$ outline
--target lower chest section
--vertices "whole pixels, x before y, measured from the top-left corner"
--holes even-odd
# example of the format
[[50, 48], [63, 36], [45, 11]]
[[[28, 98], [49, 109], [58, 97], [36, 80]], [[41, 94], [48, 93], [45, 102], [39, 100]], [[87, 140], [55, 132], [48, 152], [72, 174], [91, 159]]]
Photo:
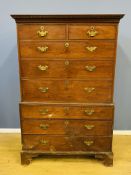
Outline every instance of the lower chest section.
[[112, 139], [113, 115], [113, 106], [107, 105], [103, 106], [103, 105], [85, 104], [85, 105], [78, 104], [70, 105], [68, 103], [64, 105], [60, 103], [60, 104], [38, 104], [31, 105], [30, 103], [23, 103], [20, 105], [21, 117], [22, 136], [23, 148], [25, 150], [29, 150], [47, 152], [64, 152], [71, 151], [93, 151], [97, 152], [102, 151], [111, 151]]

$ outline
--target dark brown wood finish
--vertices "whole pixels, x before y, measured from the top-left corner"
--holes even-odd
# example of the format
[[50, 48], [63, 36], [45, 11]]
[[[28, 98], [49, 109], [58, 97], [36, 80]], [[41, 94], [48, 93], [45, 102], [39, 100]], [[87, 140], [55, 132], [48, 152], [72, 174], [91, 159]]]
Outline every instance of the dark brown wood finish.
[[16, 23], [48, 23], [54, 22], [58, 23], [59, 22], [63, 23], [63, 21], [66, 22], [71, 22], [75, 23], [80, 22], [80, 23], [84, 22], [91, 23], [107, 23], [118, 24], [120, 20], [124, 15], [125, 14], [53, 14], [37, 15], [29, 14], [25, 15], [21, 14], [14, 14], [10, 15], [15, 19]]
[[95, 158], [102, 159], [104, 164], [111, 167], [113, 163], [112, 144], [113, 120], [114, 116], [113, 93], [115, 65], [116, 59], [117, 33], [119, 20], [125, 15], [113, 14], [109, 15], [11, 15], [16, 20], [17, 26], [20, 72], [21, 94], [20, 113], [22, 136], [21, 164], [29, 164], [32, 158], [42, 154], [47, 155], [94, 155]]
[[22, 80], [22, 100], [25, 101], [32, 101], [36, 102], [37, 101], [41, 101], [42, 103], [43, 99], [47, 102], [73, 102], [77, 101], [78, 102], [86, 102], [97, 103], [95, 102], [103, 103], [112, 102], [112, 81], [101, 81], [73, 80], [67, 80], [69, 79], [61, 80], [39, 80], [33, 79], [35, 80]]
[[[75, 39], [94, 39], [94, 38], [89, 36], [88, 31], [90, 30], [90, 26], [93, 24], [80, 24], [82, 23], [75, 25], [77, 24], [68, 24], [70, 25], [64, 24], [53, 24], [44, 23], [40, 24], [36, 24], [38, 25], [32, 24], [19, 24], [18, 27], [18, 31], [19, 39], [22, 40], [57, 40], [61, 39], [62, 40], [67, 39], [66, 28], [67, 25], [67, 31], [69, 35], [68, 39], [74, 40]], [[96, 39], [116, 39], [116, 31], [117, 33], [116, 27], [118, 26], [114, 25], [108, 25], [102, 24], [98, 25], [97, 23], [92, 25], [95, 25], [95, 28], [98, 32], [95, 38]], [[46, 36], [42, 37], [38, 35], [38, 31], [42, 30], [41, 29], [41, 25], [42, 27], [43, 25], [45, 32], [47, 29], [48, 33]]]
[[[93, 61], [95, 60], [89, 61], [84, 60], [82, 61], [73, 61], [66, 59], [68, 60], [57, 60], [53, 61], [41, 60], [34, 60], [30, 61], [24, 60], [21, 61], [21, 76], [24, 78], [38, 78], [36, 77], [43, 78], [63, 78], [81, 79], [100, 80], [113, 80], [113, 61]], [[45, 70], [42, 70], [44, 69], [45, 67]], [[42, 67], [43, 69], [41, 70]]]
[[[108, 136], [112, 134], [112, 121], [98, 121], [80, 120], [82, 119], [74, 120], [57, 120], [59, 119], [55, 120], [51, 119], [50, 120], [44, 119], [38, 119], [40, 120], [35, 119], [33, 120], [23, 120], [22, 123], [23, 121], [22, 127], [23, 125], [23, 134], [37, 134], [58, 135], [62, 135], [81, 136], [91, 135], [96, 136]], [[54, 132], [55, 130], [55, 134]]]
[[[69, 58], [67, 59], [74, 58], [90, 58], [94, 59], [98, 57], [99, 58], [105, 57], [110, 59], [115, 56], [115, 42], [111, 40], [93, 40], [83, 41], [79, 40], [81, 41], [64, 41], [66, 42], [60, 41], [20, 41], [20, 54], [21, 58], [43, 58], [51, 58], [53, 59], [55, 57], [60, 59], [61, 58]], [[43, 52], [38, 49], [38, 47], [48, 47], [47, 51]], [[87, 50], [94, 46], [95, 50], [93, 51]], [[69, 47], [67, 48], [65, 47], [65, 43], [69, 43]]]
[[[72, 137], [64, 136], [58, 135], [60, 136], [44, 135], [24, 135], [24, 141], [23, 139], [24, 147], [23, 145], [24, 150], [34, 151], [35, 150], [43, 152], [57, 152], [66, 152], [72, 151], [70, 152], [76, 151], [80, 152], [79, 151], [102, 152], [107, 152], [111, 150], [111, 143], [112, 137], [95, 137], [90, 136], [86, 137], [87, 136], [81, 137]], [[90, 143], [89, 147], [86, 143], [87, 143], [90, 142]]]
[[[73, 39], [77, 40], [75, 39], [94, 39], [94, 37], [89, 36], [88, 31], [90, 31], [90, 26], [92, 25], [91, 23], [88, 27], [87, 24], [71, 24], [73, 25], [69, 25], [68, 29], [69, 35], [69, 39], [73, 40]], [[96, 24], [94, 29], [97, 30], [98, 33], [96, 34], [95, 39], [116, 39], [116, 26], [114, 25], [110, 26], [112, 25], [106, 25], [102, 24], [100, 25]]]
[[93, 103], [92, 105], [90, 104], [84, 104], [86, 105], [80, 104], [82, 103], [75, 105], [77, 104], [66, 104], [56, 103], [58, 104], [52, 103], [54, 104], [48, 103], [50, 104], [36, 103], [32, 104], [28, 103], [22, 103], [20, 104], [21, 118], [24, 119], [28, 118], [41, 119], [69, 119], [79, 119], [98, 120], [111, 120], [113, 119], [114, 107], [113, 105], [97, 105]]
[[[19, 39], [22, 40], [44, 40], [49, 39], [49, 40], [53, 39], [64, 40], [66, 39], [66, 25], [60, 24], [56, 25], [58, 24], [39, 24], [35, 25], [29, 24], [19, 24], [18, 27], [18, 31]], [[46, 31], [48, 31], [48, 34], [47, 35], [43, 37], [39, 36], [38, 32], [41, 31], [41, 26], [43, 26], [43, 30]]]

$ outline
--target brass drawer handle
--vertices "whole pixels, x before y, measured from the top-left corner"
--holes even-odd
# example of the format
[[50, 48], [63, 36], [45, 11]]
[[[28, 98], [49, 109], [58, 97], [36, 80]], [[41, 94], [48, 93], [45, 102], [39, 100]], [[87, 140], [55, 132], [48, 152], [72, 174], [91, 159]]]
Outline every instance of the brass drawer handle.
[[48, 114], [48, 109], [43, 109], [38, 112], [42, 115], [44, 115]]
[[42, 26], [39, 28], [41, 29], [37, 31], [37, 34], [41, 37], [43, 37], [47, 36], [48, 32], [49, 31], [44, 30], [44, 26]]
[[94, 66], [85, 66], [85, 69], [90, 72], [93, 72], [96, 68], [95, 64]]
[[98, 48], [96, 46], [92, 46], [92, 47], [87, 46], [86, 49], [91, 52], [93, 52]]
[[43, 93], [47, 93], [49, 88], [47, 87], [39, 87], [39, 90]]
[[66, 120], [64, 123], [65, 123], [65, 127], [68, 127], [69, 123], [70, 122]]
[[40, 65], [39, 64], [38, 69], [42, 71], [46, 71], [48, 68], [48, 66], [46, 65], [42, 65], [44, 66]]
[[87, 35], [90, 35], [88, 36], [93, 37], [97, 35], [98, 33], [98, 31], [96, 31], [94, 26], [92, 26], [91, 25], [90, 30], [87, 31]]
[[92, 113], [96, 112], [92, 109], [87, 109], [84, 111], [86, 115], [90, 116], [94, 114]]
[[47, 52], [48, 48], [48, 46], [38, 46], [37, 49], [42, 52], [42, 53]]
[[47, 124], [40, 124], [40, 128], [44, 130], [47, 130], [49, 127], [49, 125]]
[[90, 146], [95, 142], [91, 141], [84, 141], [84, 144], [88, 146]]
[[44, 139], [40, 140], [40, 143], [43, 145], [47, 145], [49, 142], [46, 140], [42, 140]]
[[86, 129], [90, 130], [94, 128], [96, 126], [92, 125], [84, 125]]
[[67, 48], [69, 48], [69, 44], [70, 45], [67, 41], [65, 44], [66, 49]]
[[70, 110], [70, 108], [69, 107], [65, 107], [64, 110], [65, 115], [68, 115]]
[[89, 93], [93, 92], [95, 89], [94, 87], [85, 87], [84, 90]]
[[65, 62], [66, 67], [67, 66], [71, 63], [67, 60]]

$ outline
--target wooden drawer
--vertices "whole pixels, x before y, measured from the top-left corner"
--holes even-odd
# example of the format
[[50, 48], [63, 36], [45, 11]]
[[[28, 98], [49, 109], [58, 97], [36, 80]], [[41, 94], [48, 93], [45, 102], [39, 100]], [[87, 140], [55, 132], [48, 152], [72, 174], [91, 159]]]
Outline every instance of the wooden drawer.
[[116, 39], [117, 33], [117, 29], [115, 25], [114, 26], [108, 25], [100, 25], [90, 24], [92, 25], [86, 24], [70, 24], [69, 27], [69, 32], [68, 30], [69, 35], [69, 39]]
[[24, 119], [26, 120], [22, 120], [22, 130], [24, 134], [40, 134], [63, 135], [75, 135], [79, 136], [92, 135], [104, 135], [104, 136], [113, 134], [112, 133], [112, 121], [100, 121], [78, 120], [69, 120], [47, 119], [38, 119], [40, 120], [34, 119]]
[[18, 34], [19, 40], [38, 40], [55, 39], [65, 39], [66, 37], [66, 25], [58, 24], [19, 24], [18, 27]]
[[51, 136], [45, 135], [23, 135], [23, 149], [26, 150], [34, 150], [45, 152], [58, 152], [71, 151], [75, 152], [76, 151], [91, 151], [97, 152], [101, 151], [102, 152], [111, 151], [112, 141], [112, 137], [95, 137], [91, 136], [85, 137], [73, 137], [59, 136], [55, 136], [49, 135]]
[[76, 78], [91, 79], [91, 80], [95, 79], [99, 80], [102, 79], [111, 80], [113, 79], [113, 75], [114, 63], [113, 61], [85, 61], [65, 60], [48, 61], [46, 60], [31, 60], [33, 61], [22, 60], [21, 63], [21, 75], [22, 77], [37, 78]]
[[[94, 58], [92, 59], [99, 58], [106, 58], [110, 59], [115, 57], [115, 41], [111, 40], [89, 40], [87, 41], [68, 41], [66, 42], [60, 41], [54, 42], [56, 41], [20, 41], [20, 57], [23, 58], [29, 59], [30, 58], [53, 58], [51, 59], [58, 58], [82, 58]], [[69, 43], [69, 47], [68, 48], [66, 47], [65, 46], [66, 43]]]
[[60, 102], [64, 101], [71, 102], [75, 102], [73, 101], [80, 102], [101, 102], [99, 103], [106, 102], [111, 102], [112, 100], [112, 81], [89, 81], [83, 80], [85, 81], [79, 80], [81, 81], [73, 80], [51, 80], [53, 81], [48, 80], [42, 81], [44, 80], [22, 80], [22, 101], [40, 101], [47, 102], [45, 101], [56, 102], [54, 101]]
[[39, 118], [52, 119], [50, 118], [59, 119], [63, 119], [61, 118], [68, 119], [80, 119], [97, 120], [112, 120], [113, 118], [114, 111], [114, 107], [110, 105], [109, 106], [93, 105], [87, 105], [89, 104], [84, 105], [80, 104], [81, 105], [62, 104], [40, 104], [22, 103], [20, 106], [21, 117], [22, 119], [26, 118], [30, 118], [35, 119]]

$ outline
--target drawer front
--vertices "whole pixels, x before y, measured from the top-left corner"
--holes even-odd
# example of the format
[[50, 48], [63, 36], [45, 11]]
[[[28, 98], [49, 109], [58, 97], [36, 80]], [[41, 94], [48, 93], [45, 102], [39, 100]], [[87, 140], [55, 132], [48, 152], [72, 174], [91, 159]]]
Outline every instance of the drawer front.
[[95, 25], [83, 24], [73, 24], [69, 25], [69, 39], [116, 39], [117, 33], [117, 31], [116, 26], [102, 25], [97, 25], [93, 24]]
[[90, 137], [92, 136], [84, 137], [74, 137], [56, 136], [51, 136], [44, 135], [46, 136], [40, 135], [23, 135], [23, 149], [28, 150], [34, 150], [46, 152], [56, 152], [73, 151], [71, 152], [80, 151], [93, 151], [97, 152], [103, 151], [101, 152], [111, 151], [112, 141], [112, 137]]
[[78, 106], [73, 106], [65, 105], [57, 104], [59, 105], [54, 105], [48, 104], [50, 105], [45, 104], [41, 105], [22, 104], [20, 105], [21, 117], [22, 119], [26, 118], [30, 118], [35, 119], [39, 118], [52, 119], [50, 118], [59, 119], [63, 119], [61, 118], [68, 119], [80, 119], [97, 120], [112, 120], [114, 111], [113, 106], [96, 106], [92, 105]]
[[38, 60], [40, 61], [36, 60], [29, 61], [25, 60], [22, 60], [21, 63], [21, 76], [24, 77], [37, 78], [35, 77], [40, 78], [58, 78], [62, 76], [63, 77], [67, 77], [67, 73], [66, 66], [64, 61], [56, 61]]
[[107, 79], [111, 80], [113, 79], [113, 75], [114, 63], [113, 61], [75, 61], [68, 60], [60, 61], [56, 60], [58, 61], [36, 60], [29, 61], [25, 60], [22, 60], [21, 63], [21, 76], [23, 77], [36, 78], [62, 78], [60, 77], [67, 78], [74, 78], [93, 79]]
[[30, 58], [68, 58], [93, 58], [114, 58], [115, 56], [115, 42], [111, 40], [89, 40], [87, 41], [69, 41], [65, 42], [61, 41], [54, 42], [48, 41], [20, 41], [20, 57], [23, 58], [29, 59]]
[[52, 102], [56, 101], [60, 102], [64, 101], [73, 102], [75, 101], [80, 102], [101, 102], [99, 103], [106, 102], [111, 102], [112, 100], [112, 81], [77, 81], [61, 80], [51, 81], [27, 80], [22, 80], [22, 100], [25, 101], [48, 101]]
[[19, 24], [18, 27], [18, 34], [19, 40], [38, 40], [55, 39], [65, 39], [66, 37], [66, 26], [61, 24], [36, 24], [38, 25], [34, 24]]
[[79, 136], [92, 135], [104, 135], [104, 136], [113, 134], [112, 133], [112, 121], [97, 121], [79, 120], [48, 120], [44, 119], [34, 120], [36, 119], [28, 120], [30, 119], [26, 120], [26, 119], [22, 121], [22, 130], [23, 134], [48, 134], [55, 135], [59, 134], [66, 135], [75, 135]]

